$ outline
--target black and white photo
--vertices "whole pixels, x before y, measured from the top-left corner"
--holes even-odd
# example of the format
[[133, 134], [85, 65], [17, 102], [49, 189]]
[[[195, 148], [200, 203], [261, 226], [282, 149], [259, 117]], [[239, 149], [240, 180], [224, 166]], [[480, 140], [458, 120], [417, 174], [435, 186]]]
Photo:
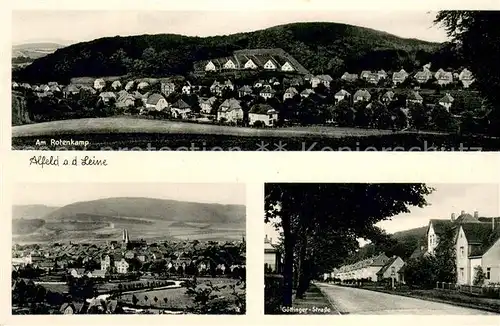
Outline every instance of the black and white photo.
[[12, 23], [12, 148], [17, 150], [214, 151], [493, 151], [500, 150], [499, 73], [500, 13], [493, 11], [328, 11], [258, 11], [117, 11], [14, 11]]
[[264, 252], [265, 284], [265, 314], [402, 315], [500, 315], [500, 184], [418, 184], [396, 183], [369, 184], [355, 183], [346, 184], [324, 183], [266, 183], [265, 188], [265, 245]]
[[73, 314], [246, 314], [246, 203], [245, 186], [241, 184], [105, 183], [30, 183], [16, 185], [13, 191], [12, 224], [12, 315]]

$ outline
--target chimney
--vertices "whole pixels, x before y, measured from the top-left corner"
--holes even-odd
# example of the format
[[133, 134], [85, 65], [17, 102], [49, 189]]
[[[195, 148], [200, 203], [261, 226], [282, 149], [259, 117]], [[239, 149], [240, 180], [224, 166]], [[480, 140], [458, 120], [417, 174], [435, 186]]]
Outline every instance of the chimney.
[[455, 213], [452, 213], [451, 216], [451, 221], [455, 221]]
[[265, 243], [269, 242], [268, 241], [268, 236], [266, 233], [265, 238]]
[[474, 218], [477, 218], [475, 219], [479, 218], [479, 212], [476, 210], [474, 213]]
[[461, 212], [461, 215], [465, 215], [465, 211], [463, 209]]

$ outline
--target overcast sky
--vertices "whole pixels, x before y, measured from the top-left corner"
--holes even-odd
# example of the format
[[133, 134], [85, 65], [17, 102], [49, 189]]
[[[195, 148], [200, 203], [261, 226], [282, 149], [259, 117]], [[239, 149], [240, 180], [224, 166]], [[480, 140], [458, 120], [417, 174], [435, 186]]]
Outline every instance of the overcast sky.
[[180, 34], [192, 36], [204, 36], [221, 35], [252, 31], [287, 23], [316, 21], [345, 23], [372, 28], [407, 38], [416, 38], [424, 40], [441, 42], [447, 39], [444, 30], [433, 24], [436, 12], [414, 11], [374, 11], [370, 12], [356, 11], [261, 11], [250, 14], [246, 11], [13, 11], [12, 16], [12, 38], [13, 44], [46, 41], [53, 41], [63, 43], [75, 43], [108, 36], [168, 33]]
[[[442, 219], [451, 218], [451, 213], [455, 212], [457, 217], [462, 210], [472, 214], [477, 210], [481, 216], [500, 216], [500, 184], [428, 184], [428, 186], [435, 188], [435, 191], [426, 198], [430, 205], [423, 208], [418, 208], [410, 207], [411, 212], [407, 214], [402, 214], [395, 216], [390, 220], [378, 223], [378, 225], [389, 233], [415, 228], [428, 225], [429, 219]], [[270, 226], [266, 224], [265, 229], [266, 234], [273, 239], [277, 239], [277, 232]]]
[[62, 206], [76, 202], [92, 200], [103, 198], [118, 197], [144, 197], [206, 203], [233, 204], [246, 205], [245, 184], [201, 184], [189, 183], [185, 184], [163, 183], [84, 183], [34, 183], [32, 184], [19, 184], [15, 185], [12, 195], [14, 205], [42, 204], [49, 206]]

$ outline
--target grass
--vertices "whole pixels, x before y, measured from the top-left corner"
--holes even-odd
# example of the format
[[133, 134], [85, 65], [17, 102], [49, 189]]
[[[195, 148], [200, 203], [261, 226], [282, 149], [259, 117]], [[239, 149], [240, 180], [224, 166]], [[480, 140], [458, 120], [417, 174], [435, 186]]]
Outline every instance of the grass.
[[[186, 288], [177, 288], [173, 289], [145, 290], [141, 292], [132, 294], [123, 294], [120, 299], [129, 304], [133, 304], [132, 298], [135, 295], [139, 301], [136, 303], [140, 306], [150, 306], [154, 308], [159, 308], [177, 310], [182, 310], [194, 303], [192, 300], [186, 293]], [[220, 286], [231, 284], [235, 284], [237, 281], [233, 279], [221, 278], [199, 278], [198, 280], [201, 284], [210, 281], [215, 285]], [[232, 290], [225, 288], [216, 294], [223, 296], [229, 296]], [[157, 302], [154, 301], [154, 297], [158, 298]], [[144, 300], [146, 295], [149, 300]], [[163, 298], [168, 298], [166, 303]]]
[[[117, 117], [57, 121], [13, 127], [12, 149], [17, 150], [85, 150], [141, 151], [221, 151], [392, 151], [493, 151], [500, 150], [500, 139], [477, 136], [466, 136], [425, 132], [395, 132], [384, 130], [314, 126], [308, 127], [296, 127], [273, 129], [259, 129], [144, 119]], [[51, 139], [76, 140], [89, 141], [89, 146], [61, 146], [49, 144]], [[37, 140], [48, 142], [45, 146], [35, 146]]]
[[392, 290], [381, 287], [371, 286], [364, 286], [361, 288], [365, 289], [380, 292], [405, 296], [432, 301], [470, 308], [500, 313], [500, 300], [470, 295], [451, 290], [440, 290], [436, 289], [428, 290], [413, 289], [397, 290]]

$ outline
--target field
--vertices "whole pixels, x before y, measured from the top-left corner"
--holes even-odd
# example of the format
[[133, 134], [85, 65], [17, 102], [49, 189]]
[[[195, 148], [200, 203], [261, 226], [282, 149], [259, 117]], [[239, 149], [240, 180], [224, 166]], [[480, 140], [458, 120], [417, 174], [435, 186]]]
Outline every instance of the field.
[[[131, 117], [115, 117], [54, 121], [13, 127], [12, 148], [22, 150], [83, 150], [154, 151], [162, 150], [171, 151], [334, 151], [491, 151], [500, 150], [500, 139], [477, 136], [467, 136], [429, 132], [398, 131], [320, 126], [279, 128], [280, 129], [259, 129], [146, 119]], [[88, 146], [78, 145], [63, 146], [51, 143], [51, 139], [58, 139], [89, 142]], [[37, 146], [35, 141], [46, 141], [45, 145]]]
[[[121, 300], [125, 301], [126, 303], [133, 304], [132, 299], [135, 294], [138, 300], [137, 304], [140, 306], [151, 306], [155, 308], [160, 308], [176, 310], [180, 310], [185, 308], [193, 303], [192, 299], [186, 294], [186, 288], [176, 288], [172, 289], [147, 290], [137, 293], [121, 295]], [[228, 285], [236, 283], [236, 280], [223, 278], [205, 279], [201, 278], [197, 280], [201, 283], [205, 281], [209, 281], [218, 286]], [[216, 294], [222, 296], [230, 296], [231, 290], [227, 288]], [[155, 297], [159, 298], [157, 302], [153, 301]], [[165, 302], [164, 297], [168, 300]]]

